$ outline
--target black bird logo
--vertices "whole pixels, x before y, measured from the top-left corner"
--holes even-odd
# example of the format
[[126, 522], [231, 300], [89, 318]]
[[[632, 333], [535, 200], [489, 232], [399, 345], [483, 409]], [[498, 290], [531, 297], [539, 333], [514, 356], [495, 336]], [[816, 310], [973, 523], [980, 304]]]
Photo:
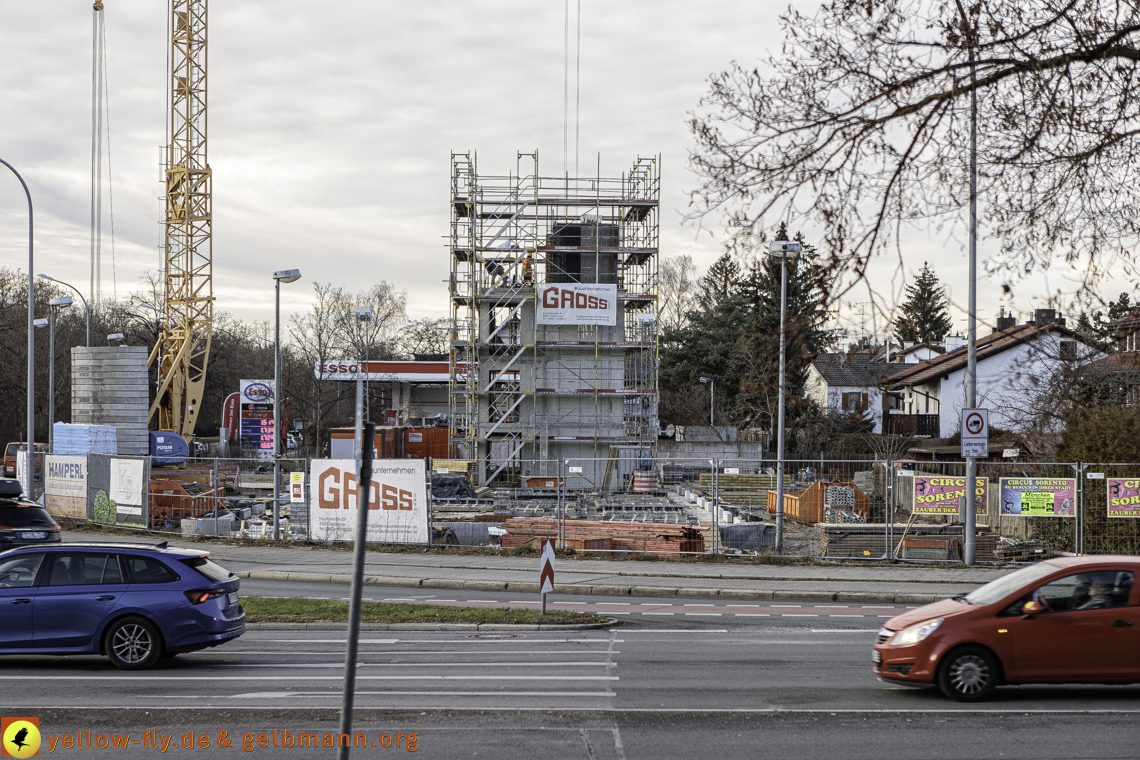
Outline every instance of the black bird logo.
[[23, 741], [27, 738], [28, 732], [27, 728], [20, 728], [9, 742], [20, 750], [25, 746], [29, 743]]

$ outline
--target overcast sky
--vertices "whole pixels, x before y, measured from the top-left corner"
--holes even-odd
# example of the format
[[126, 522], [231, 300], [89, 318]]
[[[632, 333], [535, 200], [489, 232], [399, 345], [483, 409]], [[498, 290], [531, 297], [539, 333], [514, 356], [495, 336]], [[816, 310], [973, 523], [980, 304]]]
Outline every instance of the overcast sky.
[[[214, 289], [219, 309], [248, 320], [272, 319], [272, 270], [299, 267], [305, 279], [282, 292], [285, 311], [305, 309], [313, 280], [360, 289], [382, 278], [409, 292], [409, 316], [446, 316], [449, 153], [477, 150], [481, 172], [513, 172], [516, 152], [539, 150], [542, 174], [562, 173], [564, 2], [511, 0], [448, 2], [243, 0], [211, 4], [209, 20], [209, 161], [214, 173]], [[591, 173], [600, 153], [603, 174], [618, 175], [639, 155], [663, 155], [662, 256], [690, 254], [702, 270], [720, 254], [719, 219], [705, 219], [703, 232], [681, 220], [696, 179], [685, 167], [690, 140], [685, 121], [705, 90], [708, 76], [736, 59], [751, 66], [782, 41], [776, 18], [786, 3], [762, 0], [709, 2], [582, 0], [580, 150], [583, 173]], [[89, 290], [92, 3], [0, 0], [0, 154], [26, 176], [36, 207], [37, 270]], [[120, 296], [139, 287], [143, 272], [160, 268], [163, 236], [159, 148], [165, 143], [167, 7], [161, 0], [105, 0], [115, 252], [112, 268], [109, 209], [105, 200], [103, 293]], [[957, 303], [966, 301], [965, 254], [960, 241], [922, 230], [904, 240], [903, 266], [909, 276], [929, 259]], [[27, 269], [25, 201], [14, 178], [0, 179], [0, 266]], [[1024, 312], [1041, 304], [1041, 293], [1066, 286], [1055, 271], [1052, 280], [1018, 290], [1013, 306]], [[893, 261], [880, 266], [875, 286], [890, 303], [904, 285]], [[989, 320], [997, 310], [998, 285], [982, 282], [978, 312]], [[858, 329], [859, 291], [845, 304], [844, 321]], [[571, 77], [576, 1], [571, 0]], [[573, 80], [571, 84], [571, 155], [573, 151]], [[963, 313], [955, 309], [955, 328], [964, 325]]]

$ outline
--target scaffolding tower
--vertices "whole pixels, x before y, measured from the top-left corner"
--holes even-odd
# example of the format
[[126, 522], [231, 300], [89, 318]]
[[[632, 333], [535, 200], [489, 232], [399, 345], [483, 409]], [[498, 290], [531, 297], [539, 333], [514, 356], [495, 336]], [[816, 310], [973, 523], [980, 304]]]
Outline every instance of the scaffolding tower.
[[[480, 175], [475, 152], [452, 155], [450, 256], [451, 329], [449, 423], [454, 456], [475, 461], [479, 485], [517, 485], [524, 478], [562, 476], [565, 459], [582, 468], [580, 485], [611, 488], [605, 462], [654, 455], [658, 436], [658, 355], [657, 320], [660, 157], [640, 158], [618, 177], [541, 177], [537, 153], [518, 153], [515, 172], [504, 175]], [[614, 324], [549, 324], [536, 317], [538, 295], [550, 282], [608, 286], [617, 292]]]

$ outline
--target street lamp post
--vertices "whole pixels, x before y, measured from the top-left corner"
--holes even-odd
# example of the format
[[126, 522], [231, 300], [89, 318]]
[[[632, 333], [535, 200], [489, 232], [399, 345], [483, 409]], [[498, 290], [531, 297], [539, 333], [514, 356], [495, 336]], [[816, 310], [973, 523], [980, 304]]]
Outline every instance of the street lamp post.
[[[363, 376], [367, 371], [367, 365], [370, 353], [370, 339], [366, 345], [366, 357], [363, 365], [357, 355], [356, 360], [358, 368], [356, 382], [355, 438], [356, 460], [356, 470], [360, 472], [365, 418], [364, 410], [365, 400]], [[371, 307], [355, 307], [355, 314], [359, 324], [371, 324], [373, 317], [373, 311]]]
[[25, 494], [27, 498], [34, 499], [34, 426], [35, 422], [34, 409], [34, 342], [34, 274], [33, 217], [33, 207], [29, 189], [21, 175], [6, 161], [0, 158], [0, 164], [7, 166], [19, 181], [26, 195], [29, 215], [28, 224], [28, 292], [27, 405], [26, 416], [28, 447], [27, 488]]
[[710, 387], [710, 427], [715, 428], [714, 415], [715, 389], [715, 382], [714, 378], [701, 376], [699, 379], [702, 384], [708, 384]]
[[778, 416], [776, 531], [776, 542], [775, 549], [777, 554], [781, 553], [783, 548], [784, 518], [784, 476], [786, 385], [786, 310], [787, 288], [787, 258], [801, 253], [801, 244], [797, 242], [775, 241], [770, 244], [770, 255], [777, 256], [781, 259], [781, 288], [780, 311]]
[[280, 459], [281, 453], [280, 446], [281, 436], [279, 415], [280, 403], [280, 296], [280, 286], [282, 282], [289, 283], [297, 281], [301, 276], [298, 269], [275, 271], [273, 277], [275, 284], [275, 330], [274, 349], [275, 347], [273, 402], [274, 468], [273, 534], [274, 540], [280, 540]]
[[79, 290], [73, 286], [63, 281], [54, 278], [45, 274], [41, 273], [36, 277], [43, 279], [62, 285], [74, 291], [83, 303], [86, 315], [86, 346], [91, 347], [92, 324], [91, 319], [91, 312], [86, 301]]
[[54, 453], [54, 435], [55, 389], [54, 381], [55, 335], [55, 329], [56, 313], [58, 309], [70, 307], [73, 302], [72, 298], [65, 296], [52, 299], [49, 303], [49, 410], [48, 433], [48, 453]]

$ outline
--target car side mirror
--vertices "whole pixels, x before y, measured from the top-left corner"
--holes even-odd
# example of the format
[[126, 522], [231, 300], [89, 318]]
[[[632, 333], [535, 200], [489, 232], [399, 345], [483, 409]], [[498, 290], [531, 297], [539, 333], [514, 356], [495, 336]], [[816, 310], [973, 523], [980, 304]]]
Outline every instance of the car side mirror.
[[1030, 618], [1034, 615], [1042, 613], [1044, 610], [1043, 604], [1032, 600], [1027, 602], [1021, 607], [1022, 619], [1026, 619]]

